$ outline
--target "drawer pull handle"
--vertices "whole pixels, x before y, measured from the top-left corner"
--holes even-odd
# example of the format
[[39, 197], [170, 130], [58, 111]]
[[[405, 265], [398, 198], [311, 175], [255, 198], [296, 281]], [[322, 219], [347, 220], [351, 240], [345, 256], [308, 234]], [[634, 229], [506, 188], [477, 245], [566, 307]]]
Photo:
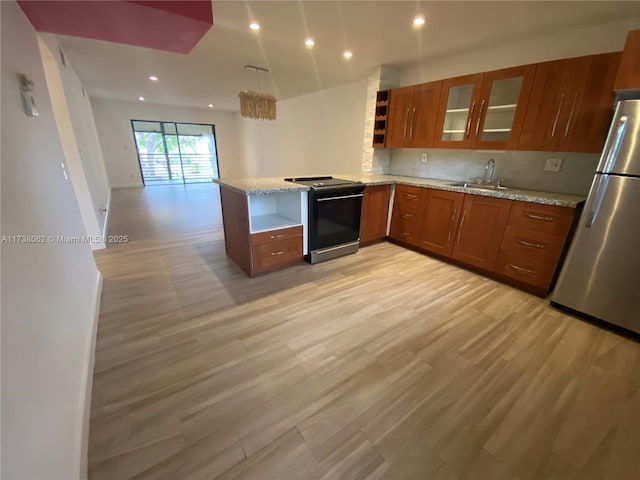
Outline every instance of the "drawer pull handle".
[[554, 217], [539, 215], [529, 213], [525, 213], [525, 216], [532, 219], [538, 220], [549, 221], [553, 221], [554, 219]]
[[574, 96], [574, 97], [570, 113], [569, 118], [567, 122], [564, 134], [565, 139], [568, 135], [570, 126], [574, 112], [578, 95], [577, 91]]
[[546, 248], [546, 245], [538, 243], [529, 242], [525, 240], [519, 240], [516, 242], [522, 245], [535, 248], [542, 249]]
[[270, 235], [270, 239], [277, 239], [285, 237], [285, 234], [280, 234], [276, 235]]
[[529, 269], [518, 266], [513, 264], [509, 264], [508, 266], [513, 269], [518, 271], [521, 272], [533, 275], [537, 274], [538, 273], [534, 270]]
[[286, 251], [280, 251], [276, 252], [272, 252], [271, 255], [272, 256], [278, 256], [286, 253], [284, 252]]
[[455, 243], [457, 244], [460, 242], [462, 231], [464, 227], [465, 219], [467, 210], [464, 210], [462, 216], [458, 230], [457, 238]]
[[554, 120], [551, 132], [551, 138], [555, 138], [555, 135], [557, 124], [561, 110], [565, 95], [563, 93], [560, 98], [560, 99]]
[[412, 214], [403, 213], [401, 214], [402, 218], [413, 219], [415, 216]]
[[344, 199], [362, 197], [364, 196], [361, 192], [360, 194], [346, 195], [337, 196], [333, 197], [317, 198], [317, 202], [331, 201]]
[[416, 199], [417, 197], [418, 196], [414, 194], [410, 194], [404, 193], [405, 194], [401, 194], [405, 197], [409, 199]]
[[401, 232], [401, 235], [406, 237], [411, 236], [411, 233], [405, 232]]
[[484, 108], [485, 103], [485, 99], [483, 99], [481, 104], [478, 116], [475, 133], [476, 138], [478, 137], [480, 124], [481, 122], [482, 112]]
[[476, 103], [476, 101], [474, 100], [471, 107], [468, 117], [467, 124], [465, 131], [465, 136], [468, 138], [470, 134], [471, 127], [472, 121], [473, 116]]
[[453, 224], [455, 220], [457, 213], [457, 209], [454, 209], [449, 225], [448, 234], [448, 238], [447, 243], [451, 243], [452, 237], [452, 232]]
[[410, 111], [410, 108], [407, 108], [404, 125], [403, 134], [403, 140], [406, 140], [407, 138], [407, 131], [408, 119]]

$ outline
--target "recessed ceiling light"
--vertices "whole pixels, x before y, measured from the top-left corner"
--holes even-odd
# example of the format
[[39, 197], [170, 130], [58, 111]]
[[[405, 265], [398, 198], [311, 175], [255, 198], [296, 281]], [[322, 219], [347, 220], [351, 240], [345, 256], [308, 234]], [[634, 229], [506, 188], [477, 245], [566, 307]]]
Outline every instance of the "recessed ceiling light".
[[213, 108], [213, 104], [208, 104], [208, 106], [209, 108]]
[[154, 81], [158, 81], [158, 77], [154, 75], [150, 75], [152, 76], [149, 76], [149, 80]]
[[252, 22], [249, 26], [249, 28], [256, 31], [260, 29], [260, 25], [256, 22]]
[[351, 59], [353, 55], [351, 51], [350, 50], [346, 50], [343, 54], [344, 58], [347, 59]]
[[315, 43], [313, 39], [311, 38], [307, 38], [305, 41], [305, 45], [308, 47], [312, 47]]
[[146, 99], [142, 96], [141, 96], [139, 97], [138, 98], [139, 101], [143, 101]]
[[424, 16], [420, 15], [419, 15], [415, 17], [413, 21], [413, 25], [417, 27], [421, 26], [425, 24], [425, 20]]

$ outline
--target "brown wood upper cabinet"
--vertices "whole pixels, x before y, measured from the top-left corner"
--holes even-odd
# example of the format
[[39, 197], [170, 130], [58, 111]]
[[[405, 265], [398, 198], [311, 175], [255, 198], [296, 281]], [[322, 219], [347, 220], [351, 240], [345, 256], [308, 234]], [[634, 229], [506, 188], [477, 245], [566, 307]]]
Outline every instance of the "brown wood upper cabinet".
[[640, 89], [640, 30], [633, 30], [628, 33], [624, 49], [617, 74], [614, 86], [615, 90], [636, 89]]
[[527, 101], [532, 86], [536, 65], [522, 66], [445, 80], [443, 82], [437, 121], [437, 132], [433, 146], [444, 148], [477, 148], [500, 149], [515, 148], [526, 110]]
[[600, 152], [602, 148], [613, 112], [614, 94], [613, 85], [621, 55], [619, 51], [613, 53], [580, 57], [538, 64], [518, 144], [518, 150], [572, 151], [577, 152]]
[[394, 89], [390, 92], [388, 123], [386, 137], [386, 148], [428, 148], [433, 146], [436, 118], [442, 82], [438, 81]]

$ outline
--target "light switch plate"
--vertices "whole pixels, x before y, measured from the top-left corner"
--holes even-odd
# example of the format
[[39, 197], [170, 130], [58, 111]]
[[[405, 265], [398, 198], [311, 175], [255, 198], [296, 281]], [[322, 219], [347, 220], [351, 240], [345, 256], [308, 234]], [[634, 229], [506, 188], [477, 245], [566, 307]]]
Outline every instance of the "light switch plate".
[[561, 168], [563, 161], [563, 159], [557, 158], [550, 158], [545, 161], [544, 171], [557, 172], [559, 172]]
[[427, 152], [423, 152], [421, 158], [421, 163], [427, 163], [428, 159], [428, 155]]

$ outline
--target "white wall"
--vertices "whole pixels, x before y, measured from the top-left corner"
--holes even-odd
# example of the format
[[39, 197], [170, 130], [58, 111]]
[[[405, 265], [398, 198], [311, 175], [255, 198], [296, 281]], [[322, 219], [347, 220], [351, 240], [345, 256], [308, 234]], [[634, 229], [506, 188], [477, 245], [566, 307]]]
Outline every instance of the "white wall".
[[109, 180], [112, 187], [142, 186], [135, 144], [130, 120], [147, 120], [210, 124], [215, 126], [220, 177], [236, 177], [245, 176], [244, 164], [239, 138], [238, 113], [195, 108], [158, 105], [139, 102], [127, 102], [95, 97], [91, 99], [99, 139]]
[[628, 30], [640, 28], [640, 17], [623, 21], [559, 32], [482, 50], [473, 50], [457, 55], [449, 55], [409, 66], [401, 70], [399, 86], [403, 86], [475, 73], [565, 58], [623, 50]]
[[[106, 234], [107, 211], [110, 199], [110, 189], [95, 126], [93, 115], [88, 97], [83, 94], [82, 84], [68, 60], [65, 66], [61, 64], [57, 38], [50, 34], [40, 34], [39, 44], [47, 85], [60, 138], [76, 196], [87, 233], [94, 237]], [[94, 249], [107, 247], [104, 242], [95, 242], [90, 245]]]
[[349, 84], [294, 98], [277, 102], [277, 119], [273, 121], [241, 119], [246, 170], [245, 176], [272, 176], [305, 175], [340, 173], [359, 173], [361, 169], [367, 90], [367, 77]]
[[[1, 408], [2, 412], [1, 441], [2, 456], [1, 477], [5, 479], [74, 479], [83, 476], [84, 441], [87, 392], [92, 373], [91, 355], [95, 334], [94, 314], [99, 291], [99, 275], [88, 244], [65, 244], [49, 242], [40, 245], [5, 243], [1, 244], [2, 270]], [[1, 201], [2, 235], [82, 235], [85, 230], [71, 183], [63, 178], [61, 166], [65, 161], [49, 98], [35, 32], [15, 2], [3, 1], [1, 5], [1, 136]], [[16, 76], [18, 72], [26, 73], [35, 83], [35, 98], [41, 116], [32, 118], [23, 114]]]
[[[85, 171], [86, 178], [92, 198], [95, 212], [99, 220], [104, 221], [104, 217], [98, 209], [108, 204], [110, 188], [98, 137], [93, 113], [89, 95], [83, 89], [83, 84], [66, 56], [66, 68], [60, 65], [59, 55], [56, 55], [63, 83], [64, 91], [76, 139]], [[56, 37], [50, 34], [40, 34], [55, 56], [59, 48], [59, 43]]]

